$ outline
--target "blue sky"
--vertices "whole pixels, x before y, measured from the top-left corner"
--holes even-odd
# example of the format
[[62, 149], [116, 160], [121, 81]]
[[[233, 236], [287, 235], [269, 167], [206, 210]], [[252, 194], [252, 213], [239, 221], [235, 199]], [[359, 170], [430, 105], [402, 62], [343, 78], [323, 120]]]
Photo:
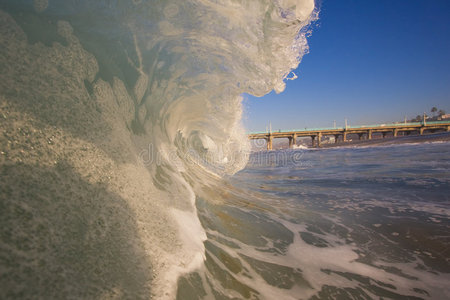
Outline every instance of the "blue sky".
[[248, 131], [264, 131], [270, 121], [274, 130], [297, 129], [319, 127], [332, 127], [335, 119], [338, 127], [343, 125], [346, 117], [350, 125], [359, 125], [403, 120], [405, 116], [411, 118], [426, 111], [430, 114], [431, 107], [435, 106], [450, 113], [450, 0], [323, 0], [321, 4], [320, 18], [313, 26], [312, 36], [308, 39], [311, 52], [305, 56], [295, 73], [300, 77], [296, 80], [287, 82], [286, 90], [278, 95], [273, 92], [261, 98], [245, 95], [244, 105], [245, 109], [244, 123]]

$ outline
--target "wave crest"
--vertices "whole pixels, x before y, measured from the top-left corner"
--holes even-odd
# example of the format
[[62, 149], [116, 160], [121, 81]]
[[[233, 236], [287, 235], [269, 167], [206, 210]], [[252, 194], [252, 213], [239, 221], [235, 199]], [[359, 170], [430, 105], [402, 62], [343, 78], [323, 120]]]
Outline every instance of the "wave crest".
[[[76, 193], [66, 193], [59, 204], [36, 205], [30, 223], [39, 224], [39, 215], [73, 214], [72, 207], [82, 207], [79, 217], [81, 224], [96, 224], [97, 215], [84, 207], [104, 194], [100, 207], [107, 207], [116, 214], [101, 211], [101, 225], [85, 230], [94, 237], [98, 235], [105, 248], [113, 247], [120, 254], [120, 243], [106, 239], [109, 228], [117, 228], [121, 240], [133, 231], [139, 255], [135, 265], [150, 261], [152, 275], [142, 269], [143, 281], [152, 280], [152, 293], [160, 298], [173, 296], [177, 276], [198, 266], [204, 251], [203, 242], [206, 238], [196, 214], [195, 195], [197, 186], [214, 182], [217, 178], [234, 173], [245, 166], [250, 148], [241, 122], [243, 93], [261, 96], [271, 91], [281, 92], [284, 88], [284, 80], [307, 51], [306, 28], [314, 16], [314, 0], [233, 1], [229, 0], [213, 1], [202, 0], [178, 1], [91, 1], [87, 0], [47, 1], [6, 0], [0, 3], [1, 42], [2, 48], [1, 65], [5, 67], [0, 88], [2, 116], [14, 116], [15, 123], [2, 122], [1, 127], [10, 140], [0, 159], [2, 165], [14, 166], [17, 170], [16, 185], [30, 189], [30, 182], [42, 180], [46, 185], [36, 184], [32, 193], [49, 197], [63, 186], [76, 187]], [[62, 249], [56, 244], [39, 254], [34, 253], [37, 243], [28, 227], [18, 225], [13, 229], [31, 241], [30, 256], [49, 258]], [[110, 283], [93, 283], [98, 291], [127, 291], [128, 280]], [[71, 225], [51, 227], [56, 236], [69, 236], [81, 244], [83, 236], [70, 236]], [[4, 206], [22, 205], [27, 208], [33, 202], [24, 194], [4, 199], [13, 199]], [[40, 169], [44, 164], [46, 169], [41, 178], [26, 179], [26, 170]], [[132, 222], [124, 228], [115, 225], [129, 209]], [[75, 282], [64, 282], [62, 289], [83, 289]], [[128, 210], [115, 210], [115, 199], [121, 199]], [[127, 260], [136, 257], [133, 253], [116, 259], [127, 266]], [[68, 252], [68, 258], [77, 261], [77, 257]], [[22, 289], [24, 284], [18, 282], [17, 289]], [[29, 144], [25, 129], [33, 144]], [[144, 152], [148, 159], [141, 160]], [[118, 284], [112, 290], [110, 284]]]

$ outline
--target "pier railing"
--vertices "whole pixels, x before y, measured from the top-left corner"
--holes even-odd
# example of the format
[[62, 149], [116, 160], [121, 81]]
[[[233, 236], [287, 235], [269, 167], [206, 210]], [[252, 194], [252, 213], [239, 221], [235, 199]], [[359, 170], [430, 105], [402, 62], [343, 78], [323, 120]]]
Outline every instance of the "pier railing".
[[296, 143], [297, 137], [301, 137], [308, 136], [312, 138], [312, 145], [319, 147], [321, 146], [321, 141], [323, 136], [333, 136], [336, 144], [339, 140], [347, 141], [347, 135], [352, 134], [357, 134], [360, 140], [364, 138], [368, 139], [372, 139], [372, 134], [376, 133], [380, 133], [383, 138], [390, 134], [396, 138], [400, 132], [407, 135], [416, 132], [421, 135], [426, 131], [434, 132], [439, 130], [444, 131], [450, 131], [450, 123], [449, 119], [444, 121], [428, 121], [416, 122], [394, 123], [370, 125], [351, 126], [341, 127], [310, 128], [300, 129], [282, 130], [267, 132], [253, 132], [248, 134], [249, 139], [265, 139], [267, 143], [267, 149], [272, 150], [272, 142], [274, 138], [289, 138], [289, 147], [292, 148]]

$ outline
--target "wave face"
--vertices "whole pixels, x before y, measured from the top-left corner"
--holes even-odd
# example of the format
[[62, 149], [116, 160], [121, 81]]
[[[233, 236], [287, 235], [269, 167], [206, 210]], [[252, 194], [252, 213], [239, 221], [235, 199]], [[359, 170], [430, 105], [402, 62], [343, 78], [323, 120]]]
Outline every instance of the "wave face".
[[195, 203], [197, 191], [217, 184], [221, 177], [232, 174], [244, 167], [248, 156], [248, 144], [241, 123], [241, 94], [246, 93], [261, 96], [273, 90], [280, 92], [285, 88], [283, 81], [307, 51], [306, 29], [314, 14], [314, 0], [232, 1], [169, 1], [8, 0], [0, 2], [0, 62], [1, 68], [0, 93], [1, 127], [3, 134], [0, 139], [1, 261], [0, 297], [47, 298], [175, 298], [178, 277], [200, 267], [204, 260], [206, 235], [197, 216]]

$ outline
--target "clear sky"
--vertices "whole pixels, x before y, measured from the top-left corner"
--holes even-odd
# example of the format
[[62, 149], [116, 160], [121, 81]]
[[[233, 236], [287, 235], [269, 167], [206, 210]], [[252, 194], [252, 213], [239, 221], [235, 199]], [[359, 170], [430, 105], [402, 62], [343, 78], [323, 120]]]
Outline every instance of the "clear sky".
[[338, 126], [342, 126], [346, 117], [350, 125], [360, 125], [404, 120], [405, 116], [409, 119], [426, 111], [429, 115], [431, 107], [435, 106], [450, 113], [450, 0], [322, 0], [319, 19], [312, 27], [312, 35], [309, 39], [310, 53], [304, 56], [299, 68], [294, 72], [300, 77], [293, 81], [288, 81], [286, 90], [278, 95], [273, 92], [261, 98], [245, 95], [244, 105], [245, 109], [244, 123], [248, 131], [264, 131], [270, 121], [274, 130], [300, 129], [318, 127], [332, 127], [335, 119]]

